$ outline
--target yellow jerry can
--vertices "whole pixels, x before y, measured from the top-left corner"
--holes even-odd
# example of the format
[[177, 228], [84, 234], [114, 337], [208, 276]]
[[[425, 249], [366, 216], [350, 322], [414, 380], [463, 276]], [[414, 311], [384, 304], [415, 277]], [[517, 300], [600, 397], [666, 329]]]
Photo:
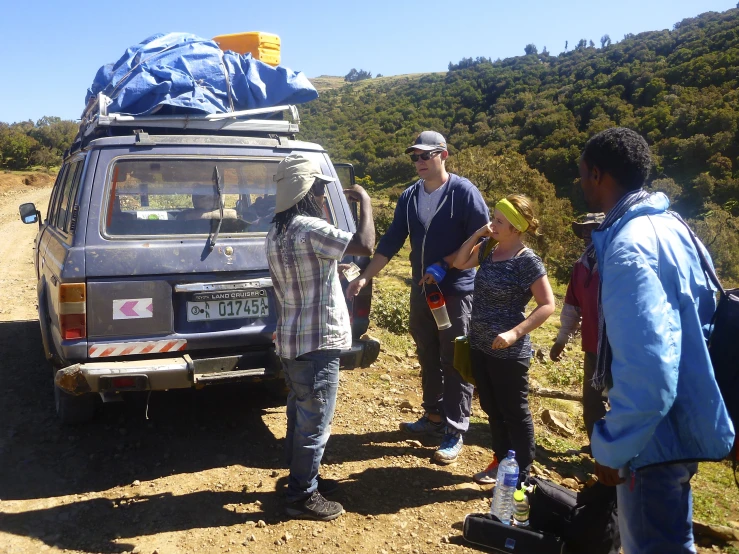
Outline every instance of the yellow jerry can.
[[215, 36], [213, 39], [223, 51], [231, 50], [240, 54], [250, 53], [256, 59], [273, 66], [279, 65], [281, 60], [280, 55], [280, 39], [278, 35], [262, 32], [246, 32], [242, 33], [228, 34]]

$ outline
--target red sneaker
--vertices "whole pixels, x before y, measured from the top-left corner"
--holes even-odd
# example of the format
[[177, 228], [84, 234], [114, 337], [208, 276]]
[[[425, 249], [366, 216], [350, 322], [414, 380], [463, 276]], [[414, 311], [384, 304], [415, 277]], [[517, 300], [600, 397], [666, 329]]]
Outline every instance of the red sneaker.
[[492, 461], [485, 470], [484, 470], [473, 475], [473, 480], [475, 483], [487, 485], [488, 484], [495, 484], [497, 479], [497, 475], [499, 463], [497, 458], [498, 457], [494, 456]]

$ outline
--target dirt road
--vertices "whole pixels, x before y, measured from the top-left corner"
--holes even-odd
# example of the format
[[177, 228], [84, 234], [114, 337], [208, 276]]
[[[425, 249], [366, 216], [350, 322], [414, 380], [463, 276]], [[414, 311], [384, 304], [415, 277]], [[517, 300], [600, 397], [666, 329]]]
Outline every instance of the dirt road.
[[[410, 441], [396, 430], [400, 421], [416, 419], [420, 413], [420, 382], [416, 360], [405, 338], [398, 338], [394, 346], [385, 345], [377, 363], [370, 369], [343, 372], [333, 429], [321, 474], [342, 481], [338, 499], [348, 512], [331, 523], [288, 520], [281, 513], [287, 474], [281, 463], [285, 429], [284, 407], [259, 388], [233, 387], [159, 393], [128, 398], [125, 402], [104, 405], [95, 421], [82, 427], [62, 427], [54, 414], [51, 370], [43, 358], [38, 330], [32, 245], [37, 226], [21, 224], [16, 207], [22, 202], [34, 202], [45, 214], [50, 188], [0, 188], [0, 530], [0, 553], [37, 553], [41, 552], [170, 554], [177, 553], [265, 552], [378, 553], [474, 552], [461, 538], [461, 523], [467, 513], [488, 510], [490, 491], [471, 483], [470, 475], [486, 466], [491, 457], [488, 432], [478, 402], [460, 461], [447, 468], [430, 463], [435, 444]], [[592, 469], [592, 460], [568, 449], [578, 445], [579, 435], [565, 443], [539, 424], [543, 401], [531, 398], [537, 432], [537, 467], [558, 481], [567, 476], [582, 482]]]
[[385, 353], [374, 369], [342, 373], [340, 399], [322, 474], [343, 481], [339, 497], [348, 513], [332, 523], [318, 523], [286, 520], [282, 515], [282, 495], [287, 473], [281, 464], [285, 422], [284, 409], [279, 402], [268, 402], [263, 391], [236, 387], [152, 394], [146, 418], [146, 396], [106, 405], [94, 423], [80, 428], [64, 428], [57, 423], [53, 407], [51, 371], [42, 355], [37, 321], [32, 245], [37, 226], [21, 224], [16, 211], [20, 203], [33, 202], [45, 213], [50, 188], [15, 191], [0, 191], [0, 361], [0, 407], [0, 552], [24, 553], [51, 552], [291, 552], [411, 552], [462, 551], [459, 525], [465, 513], [487, 509], [486, 492], [470, 482], [469, 473], [486, 465], [489, 453], [478, 445], [486, 441], [482, 424], [472, 434], [462, 462], [446, 469], [428, 462], [434, 447], [411, 444], [395, 430], [400, 420], [418, 417], [416, 413], [402, 413], [399, 407], [404, 400], [418, 407], [418, 370], [413, 368], [415, 358], [397, 359]]

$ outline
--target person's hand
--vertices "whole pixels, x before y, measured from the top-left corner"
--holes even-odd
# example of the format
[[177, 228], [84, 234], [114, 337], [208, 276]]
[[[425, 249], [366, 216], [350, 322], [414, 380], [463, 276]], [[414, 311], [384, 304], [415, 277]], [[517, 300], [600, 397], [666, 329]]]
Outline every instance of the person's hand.
[[368, 195], [364, 188], [356, 184], [351, 187], [343, 190], [343, 192], [349, 202], [353, 201], [358, 202], [362, 201], [364, 198], [369, 199]]
[[367, 279], [360, 276], [349, 284], [347, 288], [346, 295], [347, 299], [352, 299], [360, 293], [361, 289], [367, 284]]
[[607, 486], [615, 486], [626, 481], [624, 478], [620, 477], [618, 469], [611, 468], [600, 464], [595, 460], [595, 473], [599, 482]]
[[420, 286], [424, 284], [436, 284], [436, 281], [434, 277], [429, 273], [425, 273], [421, 280], [419, 281], [418, 285]]
[[562, 353], [565, 347], [565, 343], [554, 342], [554, 343], [550, 349], [549, 356], [552, 361], [558, 361], [562, 359]]
[[492, 230], [491, 223], [487, 223], [475, 232], [477, 235], [482, 238], [492, 236]]
[[505, 332], [500, 334], [496, 336], [492, 344], [492, 349], [504, 349], [509, 347], [515, 343], [519, 338], [516, 333], [512, 330]]
[[339, 278], [345, 280], [346, 280], [346, 276], [344, 275], [344, 271], [350, 268], [352, 264], [347, 264], [341, 263], [337, 265], [337, 269], [339, 274]]

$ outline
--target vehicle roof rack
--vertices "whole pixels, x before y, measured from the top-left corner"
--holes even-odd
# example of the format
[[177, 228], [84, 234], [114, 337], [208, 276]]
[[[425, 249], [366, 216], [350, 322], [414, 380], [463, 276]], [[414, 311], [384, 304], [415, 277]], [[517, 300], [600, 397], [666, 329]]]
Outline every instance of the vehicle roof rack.
[[[293, 105], [285, 105], [206, 115], [196, 114], [154, 115], [139, 116], [116, 113], [108, 113], [107, 108], [113, 102], [101, 92], [91, 100], [82, 116], [79, 133], [76, 140], [84, 143], [93, 138], [99, 137], [106, 128], [113, 134], [120, 134], [121, 129], [115, 132], [113, 128], [145, 129], [150, 128], [179, 130], [224, 131], [235, 134], [266, 133], [280, 135], [292, 135], [298, 132], [300, 122], [297, 107]], [[286, 113], [290, 119], [284, 119]]]

